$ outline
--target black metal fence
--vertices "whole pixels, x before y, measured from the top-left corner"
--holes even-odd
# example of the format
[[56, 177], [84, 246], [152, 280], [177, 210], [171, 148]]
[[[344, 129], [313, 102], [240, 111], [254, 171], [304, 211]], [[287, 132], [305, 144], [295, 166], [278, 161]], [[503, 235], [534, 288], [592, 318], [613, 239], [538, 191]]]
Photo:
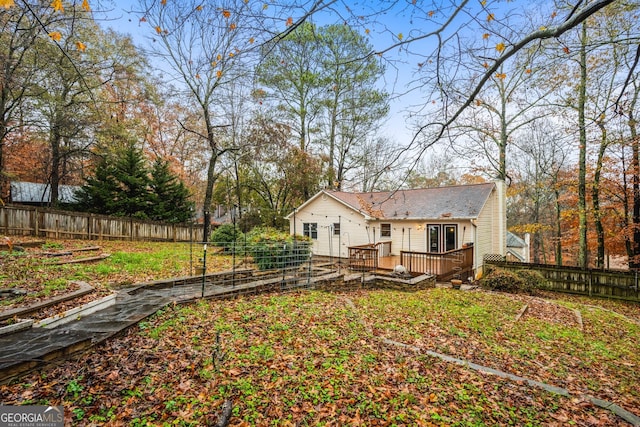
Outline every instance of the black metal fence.
[[[209, 296], [216, 293], [225, 293], [231, 289], [243, 286], [250, 282], [261, 281], [258, 288], [265, 287], [282, 291], [295, 289], [309, 286], [312, 277], [319, 274], [326, 274], [326, 270], [322, 272], [312, 265], [311, 244], [305, 241], [252, 244], [241, 244], [237, 242], [226, 243], [218, 246], [210, 244], [194, 243], [192, 249], [195, 275], [201, 279], [190, 277], [190, 284], [200, 284], [200, 289], [189, 289], [181, 286], [180, 289], [190, 292], [199, 292], [204, 296]], [[223, 269], [225, 273], [214, 273]]]

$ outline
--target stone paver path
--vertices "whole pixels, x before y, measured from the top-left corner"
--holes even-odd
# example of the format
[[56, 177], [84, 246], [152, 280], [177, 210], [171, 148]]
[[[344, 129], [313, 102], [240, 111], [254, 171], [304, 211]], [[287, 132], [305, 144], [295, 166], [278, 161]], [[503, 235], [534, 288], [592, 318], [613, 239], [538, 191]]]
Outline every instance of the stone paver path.
[[[68, 323], [52, 328], [30, 328], [0, 337], [0, 382], [5, 382], [10, 379], [46, 363], [88, 348], [110, 337], [148, 317], [170, 303], [193, 300], [202, 296], [202, 285], [198, 283], [161, 289], [138, 288], [120, 292], [114, 305]], [[253, 282], [232, 287], [228, 286], [224, 287], [206, 283], [205, 290], [205, 297], [210, 298], [220, 297], [232, 293], [247, 292], [261, 284], [261, 282]]]

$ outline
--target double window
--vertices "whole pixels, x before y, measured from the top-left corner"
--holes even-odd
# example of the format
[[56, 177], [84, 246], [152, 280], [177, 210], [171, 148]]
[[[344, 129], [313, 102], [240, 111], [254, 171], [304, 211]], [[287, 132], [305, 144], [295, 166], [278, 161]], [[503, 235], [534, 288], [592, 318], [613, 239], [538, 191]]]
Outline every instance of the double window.
[[303, 223], [303, 235], [315, 240], [317, 240], [318, 236], [317, 227], [317, 223]]
[[427, 252], [437, 253], [450, 251], [457, 249], [457, 225], [449, 225], [431, 224], [427, 226]]

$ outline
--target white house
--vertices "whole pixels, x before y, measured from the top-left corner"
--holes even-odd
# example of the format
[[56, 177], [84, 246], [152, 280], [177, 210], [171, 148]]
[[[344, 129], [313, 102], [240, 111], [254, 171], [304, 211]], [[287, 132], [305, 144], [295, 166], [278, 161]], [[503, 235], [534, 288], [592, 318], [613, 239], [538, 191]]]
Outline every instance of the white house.
[[346, 258], [355, 256], [349, 249], [356, 247], [375, 247], [379, 249], [378, 257], [393, 257], [408, 252], [426, 254], [430, 256], [451, 254], [464, 247], [473, 247], [471, 264], [474, 275], [480, 275], [485, 254], [506, 255], [506, 230], [505, 185], [502, 180], [488, 183], [420, 189], [400, 190], [388, 192], [357, 193], [322, 190], [288, 215], [291, 233], [310, 237], [313, 242], [313, 253], [317, 255]]

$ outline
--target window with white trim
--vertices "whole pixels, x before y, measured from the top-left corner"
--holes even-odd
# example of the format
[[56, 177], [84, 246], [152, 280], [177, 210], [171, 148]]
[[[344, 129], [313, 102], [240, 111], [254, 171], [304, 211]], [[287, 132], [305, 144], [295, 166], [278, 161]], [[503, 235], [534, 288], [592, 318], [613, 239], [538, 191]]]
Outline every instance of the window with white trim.
[[303, 223], [303, 235], [309, 237], [309, 238], [317, 240], [318, 235], [317, 230], [317, 223]]

